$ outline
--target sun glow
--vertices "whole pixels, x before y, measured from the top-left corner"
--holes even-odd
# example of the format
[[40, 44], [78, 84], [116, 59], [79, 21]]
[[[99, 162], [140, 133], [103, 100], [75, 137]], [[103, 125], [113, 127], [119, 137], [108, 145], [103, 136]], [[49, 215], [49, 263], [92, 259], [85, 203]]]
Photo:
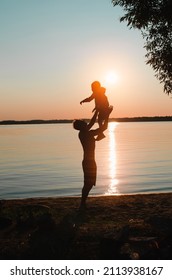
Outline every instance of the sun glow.
[[116, 73], [113, 71], [109, 72], [108, 72], [105, 77], [105, 80], [106, 84], [116, 84], [118, 82], [119, 78], [117, 74], [118, 73]]

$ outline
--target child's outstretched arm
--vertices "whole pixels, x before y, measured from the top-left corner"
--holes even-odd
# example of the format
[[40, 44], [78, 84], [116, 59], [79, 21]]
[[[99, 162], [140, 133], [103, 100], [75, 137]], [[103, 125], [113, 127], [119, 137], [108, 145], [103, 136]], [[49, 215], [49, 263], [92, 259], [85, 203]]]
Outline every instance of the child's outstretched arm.
[[86, 98], [79, 103], [82, 105], [82, 103], [88, 102], [92, 101], [95, 97], [94, 98], [94, 94], [91, 95], [87, 98]]

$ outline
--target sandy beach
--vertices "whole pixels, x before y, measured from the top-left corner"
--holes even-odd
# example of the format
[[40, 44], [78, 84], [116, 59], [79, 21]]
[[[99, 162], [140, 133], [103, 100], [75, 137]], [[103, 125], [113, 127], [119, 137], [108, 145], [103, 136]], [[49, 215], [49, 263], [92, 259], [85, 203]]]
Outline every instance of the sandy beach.
[[89, 197], [86, 211], [83, 214], [78, 211], [80, 201], [80, 197], [50, 198], [38, 198], [7, 200], [0, 200], [0, 259], [66, 259], [70, 260], [75, 259], [87, 260], [112, 259], [172, 259], [172, 193], [162, 193], [160, 194], [151, 194], [112, 196]]

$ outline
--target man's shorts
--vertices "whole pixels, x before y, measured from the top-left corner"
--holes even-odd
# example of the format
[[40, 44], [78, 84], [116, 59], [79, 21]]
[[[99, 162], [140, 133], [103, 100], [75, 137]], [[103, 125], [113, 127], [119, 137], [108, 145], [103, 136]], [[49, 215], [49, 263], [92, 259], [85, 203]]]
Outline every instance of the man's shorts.
[[83, 160], [82, 164], [84, 175], [84, 184], [94, 185], [95, 187], [96, 183], [97, 169], [97, 168], [95, 160]]

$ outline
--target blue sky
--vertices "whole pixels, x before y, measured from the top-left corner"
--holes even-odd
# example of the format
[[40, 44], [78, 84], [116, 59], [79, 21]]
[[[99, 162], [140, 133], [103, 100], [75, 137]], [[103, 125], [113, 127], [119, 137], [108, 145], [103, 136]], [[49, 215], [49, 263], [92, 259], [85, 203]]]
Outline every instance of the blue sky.
[[[75, 0], [71, 1], [45, 0], [0, 0], [0, 101], [1, 107], [0, 120], [11, 119], [50, 119], [91, 117], [94, 103], [80, 105], [79, 101], [91, 94], [90, 85], [92, 81], [99, 80], [107, 89], [107, 95], [111, 104], [114, 105], [113, 117], [164, 115], [171, 115], [171, 99], [163, 91], [163, 87], [154, 76], [154, 72], [145, 62], [145, 56], [144, 42], [139, 31], [129, 29], [125, 23], [120, 23], [119, 18], [123, 13], [121, 9], [113, 6], [110, 0]], [[118, 78], [116, 82], [108, 82], [106, 78], [108, 73], [113, 71]]]

